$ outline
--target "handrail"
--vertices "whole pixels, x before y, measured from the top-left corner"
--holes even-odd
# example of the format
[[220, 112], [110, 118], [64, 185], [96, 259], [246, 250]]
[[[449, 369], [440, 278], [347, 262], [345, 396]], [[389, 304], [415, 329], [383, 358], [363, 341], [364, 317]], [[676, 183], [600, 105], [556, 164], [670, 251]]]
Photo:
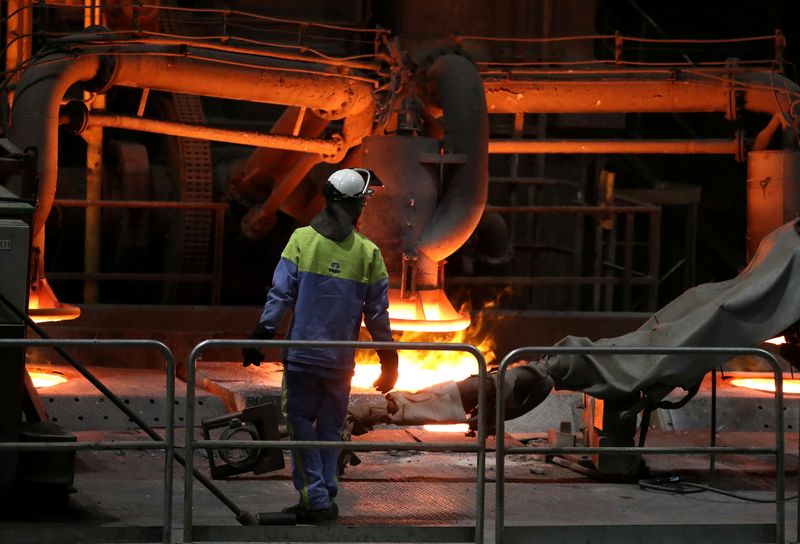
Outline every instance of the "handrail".
[[[175, 389], [175, 365], [174, 356], [169, 348], [160, 341], [140, 339], [120, 340], [74, 339], [0, 339], [0, 347], [50, 347], [54, 348], [71, 347], [151, 348], [160, 351], [164, 357], [166, 365], [166, 407], [165, 436], [164, 440], [143, 441], [111, 441], [63, 442], [58, 443], [48, 442], [0, 442], [0, 450], [35, 451], [50, 451], [117, 450], [165, 450], [164, 476], [162, 544], [171, 544], [174, 459], [174, 437]], [[187, 407], [187, 412], [193, 411]]]
[[[775, 357], [765, 350], [754, 348], [708, 347], [564, 347], [542, 347], [530, 346], [515, 349], [504, 357], [498, 369], [496, 392], [496, 470], [495, 544], [502, 544], [504, 535], [505, 459], [506, 454], [539, 453], [551, 454], [560, 453], [584, 454], [593, 453], [664, 454], [692, 454], [739, 453], [776, 455], [776, 543], [781, 544], [785, 543], [785, 503], [783, 385], [782, 371]], [[657, 355], [680, 354], [729, 355], [747, 355], [762, 358], [772, 367], [775, 378], [775, 448], [700, 447], [669, 448], [661, 447], [524, 447], [506, 448], [504, 443], [505, 411], [503, 387], [505, 373], [512, 362], [534, 354], [539, 355]]]
[[[475, 452], [477, 456], [476, 514], [474, 539], [476, 544], [483, 544], [485, 515], [485, 478], [486, 432], [484, 419], [479, 417], [477, 442], [473, 444], [453, 443], [422, 444], [418, 442], [342, 442], [281, 440], [241, 441], [196, 440], [194, 436], [194, 413], [190, 410], [186, 413], [185, 425], [186, 433], [184, 450], [187, 463], [184, 485], [184, 504], [183, 543], [192, 542], [193, 479], [189, 467], [194, 468], [194, 448], [216, 449], [233, 447], [254, 449], [269, 448], [338, 448], [361, 451], [402, 450]], [[480, 413], [485, 413], [485, 384], [487, 371], [485, 358], [480, 350], [471, 344], [422, 342], [365, 342], [274, 340], [205, 340], [195, 346], [190, 354], [187, 370], [187, 406], [194, 406], [197, 360], [206, 349], [218, 347], [239, 348], [251, 347], [256, 348], [321, 348], [392, 349], [396, 350], [455, 351], [469, 353], [475, 358], [479, 368], [478, 408]]]

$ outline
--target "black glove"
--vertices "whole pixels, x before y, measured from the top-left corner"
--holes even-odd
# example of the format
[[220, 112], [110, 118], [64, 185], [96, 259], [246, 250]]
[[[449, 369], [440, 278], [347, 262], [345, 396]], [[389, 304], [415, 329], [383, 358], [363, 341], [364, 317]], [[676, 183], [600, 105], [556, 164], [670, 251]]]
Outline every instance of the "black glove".
[[[265, 357], [259, 348], [251, 347], [242, 348], [243, 366], [246, 367], [252, 364], [252, 365], [259, 366], [261, 362], [265, 360]], [[266, 330], [259, 323], [248, 338], [255, 340], [269, 340], [274, 337], [274, 333]]]
[[396, 383], [398, 378], [398, 355], [396, 350], [377, 350], [381, 365], [381, 372], [378, 378], [373, 384], [377, 391], [385, 394], [392, 390]]

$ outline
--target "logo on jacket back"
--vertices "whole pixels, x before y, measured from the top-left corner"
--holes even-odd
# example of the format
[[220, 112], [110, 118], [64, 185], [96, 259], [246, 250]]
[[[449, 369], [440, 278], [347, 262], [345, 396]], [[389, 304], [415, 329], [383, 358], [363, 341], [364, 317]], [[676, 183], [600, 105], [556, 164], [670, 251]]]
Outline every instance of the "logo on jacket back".
[[329, 266], [328, 271], [333, 274], [340, 274], [341, 272], [340, 265], [339, 263], [334, 261], [335, 262], [331, 262]]

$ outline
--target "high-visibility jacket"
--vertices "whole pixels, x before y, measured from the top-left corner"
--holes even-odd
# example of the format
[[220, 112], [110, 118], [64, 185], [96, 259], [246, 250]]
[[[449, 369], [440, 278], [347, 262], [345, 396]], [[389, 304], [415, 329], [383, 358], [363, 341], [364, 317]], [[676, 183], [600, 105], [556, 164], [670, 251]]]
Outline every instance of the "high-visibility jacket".
[[[273, 280], [260, 320], [261, 327], [273, 333], [287, 311], [294, 308], [294, 315], [286, 339], [303, 340], [357, 341], [362, 318], [374, 341], [392, 341], [388, 310], [388, 274], [379, 248], [361, 233], [354, 231], [342, 241], [335, 241], [327, 238], [309, 226], [295, 230], [285, 248], [274, 273]], [[354, 349], [319, 348], [311, 349], [288, 348], [284, 358], [290, 363], [298, 363], [304, 367], [318, 367], [335, 371], [348, 371], [354, 368]]]

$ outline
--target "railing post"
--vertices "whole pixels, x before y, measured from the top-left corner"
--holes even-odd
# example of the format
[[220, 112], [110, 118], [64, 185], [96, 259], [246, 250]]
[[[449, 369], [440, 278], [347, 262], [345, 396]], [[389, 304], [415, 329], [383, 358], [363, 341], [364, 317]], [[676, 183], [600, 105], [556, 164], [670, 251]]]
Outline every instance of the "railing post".
[[[502, 544], [505, 529], [504, 510], [505, 483], [504, 478], [504, 456], [508, 454], [524, 454], [533, 453], [549, 455], [564, 453], [585, 454], [589, 453], [656, 454], [712, 454], [722, 451], [726, 453], [745, 453], [774, 455], [776, 468], [776, 543], [785, 544], [785, 451], [783, 401], [783, 375], [777, 359], [770, 353], [757, 348], [673, 347], [669, 348], [653, 347], [530, 347], [517, 348], [503, 358], [499, 365], [496, 392], [496, 426], [497, 430], [496, 443], [496, 481], [495, 543]], [[736, 355], [751, 355], [765, 360], [772, 368], [775, 380], [775, 448], [686, 447], [680, 448], [596, 447], [514, 447], [507, 453], [504, 443], [504, 407], [503, 378], [509, 364], [524, 357], [530, 360], [532, 355], [546, 356], [559, 355], [695, 355], [700, 354], [732, 357]], [[800, 525], [798, 525], [798, 536], [800, 539]], [[800, 523], [800, 510], [797, 517]]]
[[[478, 408], [480, 414], [486, 414], [486, 383], [487, 376], [486, 361], [480, 350], [469, 344], [460, 344], [409, 342], [367, 342], [272, 340], [205, 340], [194, 347], [189, 357], [187, 372], [187, 413], [185, 419], [186, 428], [184, 449], [186, 460], [184, 491], [184, 543], [192, 542], [193, 506], [193, 475], [197, 477], [193, 464], [193, 453], [195, 448], [217, 449], [222, 448], [241, 448], [246, 449], [275, 447], [286, 448], [346, 448], [364, 450], [412, 449], [419, 451], [460, 451], [471, 452], [477, 454], [476, 471], [476, 517], [474, 539], [475, 544], [483, 544], [485, 523], [485, 490], [486, 424], [483, 417], [479, 417], [477, 444], [449, 443], [424, 445], [420, 447], [419, 443], [398, 443], [358, 442], [357, 446], [351, 442], [297, 441], [293, 440], [269, 441], [264, 440], [232, 441], [194, 440], [194, 405], [196, 381], [196, 362], [205, 350], [212, 347], [255, 347], [259, 348], [280, 347], [337, 348], [456, 351], [470, 353], [477, 361], [479, 373]], [[237, 520], [249, 519], [250, 514], [240, 509], [222, 494], [210, 489], [213, 493], [237, 514]]]

